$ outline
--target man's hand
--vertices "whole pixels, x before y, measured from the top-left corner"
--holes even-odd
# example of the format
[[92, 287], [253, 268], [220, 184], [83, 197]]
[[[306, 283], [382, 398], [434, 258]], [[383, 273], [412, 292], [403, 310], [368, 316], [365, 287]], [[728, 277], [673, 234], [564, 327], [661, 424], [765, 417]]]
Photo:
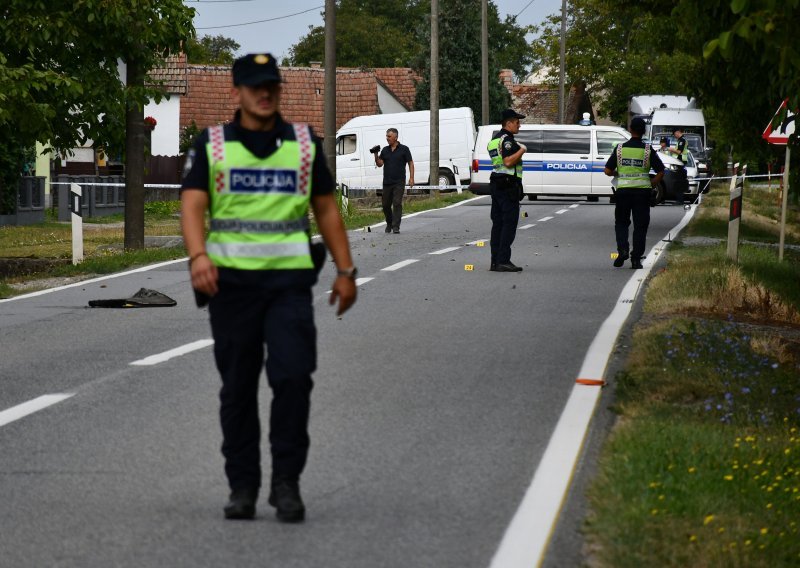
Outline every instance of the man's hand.
[[347, 276], [338, 276], [334, 282], [329, 299], [329, 304], [334, 305], [338, 298], [338, 302], [337, 316], [341, 316], [345, 312], [354, 304], [357, 294], [357, 289], [354, 279]]
[[190, 268], [192, 287], [197, 290], [209, 296], [214, 296], [218, 290], [218, 271], [216, 267], [205, 253], [192, 260]]
[[410, 177], [408, 183], [409, 186], [413, 186], [415, 185], [413, 177]]
[[523, 153], [527, 153], [527, 146], [521, 143], [518, 143], [519, 147], [523, 150]]

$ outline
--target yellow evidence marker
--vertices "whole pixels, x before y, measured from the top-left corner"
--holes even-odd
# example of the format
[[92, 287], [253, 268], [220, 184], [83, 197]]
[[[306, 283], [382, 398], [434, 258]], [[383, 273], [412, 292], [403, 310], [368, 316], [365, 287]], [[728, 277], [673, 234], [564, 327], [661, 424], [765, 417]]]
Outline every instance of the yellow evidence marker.
[[613, 260], [618, 258], [619, 254], [618, 252], [614, 252], [610, 254], [610, 258]]
[[527, 211], [523, 211], [522, 213], [522, 217], [528, 217], [528, 213]]
[[484, 247], [485, 246], [485, 242], [483, 241], [478, 241], [476, 244], [476, 246], [480, 247]]
[[474, 269], [474, 265], [470, 264], [466, 264], [464, 268], [466, 272], [467, 271], [473, 271]]

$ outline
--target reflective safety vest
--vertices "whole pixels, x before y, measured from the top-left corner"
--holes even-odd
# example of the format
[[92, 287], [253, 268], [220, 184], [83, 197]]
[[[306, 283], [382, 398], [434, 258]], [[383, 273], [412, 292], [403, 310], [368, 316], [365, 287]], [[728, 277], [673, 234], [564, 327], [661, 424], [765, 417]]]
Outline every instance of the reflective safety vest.
[[678, 144], [682, 139], [684, 141], [683, 148], [683, 149], [680, 154], [680, 159], [683, 161], [684, 165], [687, 164], [688, 160], [688, 145], [686, 142], [685, 138], [682, 137], [682, 138], [678, 140]]
[[517, 177], [522, 179], [523, 173], [523, 164], [521, 160], [515, 166], [511, 167], [505, 166], [500, 148], [503, 141], [507, 135], [504, 134], [497, 138], [493, 138], [487, 145], [488, 152], [492, 162], [493, 169], [493, 173], [504, 174]]
[[618, 144], [616, 149], [618, 180], [617, 188], [651, 188], [649, 175], [650, 165], [650, 152], [647, 148], [625, 147], [622, 144]]
[[239, 140], [225, 140], [224, 129], [221, 125], [209, 128], [209, 141], [206, 146], [209, 164], [209, 192], [211, 221], [206, 243], [207, 253], [215, 266], [244, 270], [312, 269], [308, 231], [308, 214], [311, 192], [311, 175], [315, 149], [308, 126], [304, 124], [293, 124], [295, 140], [283, 139], [276, 151], [266, 158], [255, 157]]

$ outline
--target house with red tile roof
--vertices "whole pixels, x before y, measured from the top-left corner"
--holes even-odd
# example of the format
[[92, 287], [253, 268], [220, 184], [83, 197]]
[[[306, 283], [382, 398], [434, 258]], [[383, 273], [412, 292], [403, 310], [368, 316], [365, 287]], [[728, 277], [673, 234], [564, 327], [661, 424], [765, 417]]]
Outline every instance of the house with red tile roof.
[[[521, 122], [533, 124], [553, 124], [558, 123], [558, 88], [542, 83], [514, 83], [512, 70], [501, 70], [500, 77], [501, 81], [511, 94], [513, 109], [526, 116]], [[588, 112], [594, 122], [596, 117], [584, 82], [578, 81], [570, 87], [565, 104], [564, 123], [575, 124], [582, 118], [583, 113]]]

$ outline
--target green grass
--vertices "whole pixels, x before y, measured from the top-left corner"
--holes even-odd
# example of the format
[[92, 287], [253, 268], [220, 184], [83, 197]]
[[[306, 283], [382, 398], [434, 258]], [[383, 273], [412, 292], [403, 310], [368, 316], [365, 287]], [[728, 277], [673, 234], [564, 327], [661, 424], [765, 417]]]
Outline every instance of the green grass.
[[[711, 246], [683, 246], [676, 242], [669, 250], [666, 267], [653, 277], [647, 289], [643, 319], [637, 324], [624, 369], [611, 381], [616, 393], [615, 408], [620, 418], [602, 451], [598, 473], [588, 492], [590, 510], [585, 527], [593, 567], [767, 567], [800, 566], [800, 333], [785, 333], [786, 325], [796, 329], [800, 323], [800, 253], [787, 249], [780, 264], [774, 247], [740, 244], [738, 264], [727, 259], [725, 243]], [[777, 242], [776, 208], [765, 199], [765, 191], [755, 189], [744, 193], [742, 240]], [[706, 200], [684, 235], [727, 238], [727, 187]], [[798, 235], [797, 209], [791, 210], [787, 234]]]

